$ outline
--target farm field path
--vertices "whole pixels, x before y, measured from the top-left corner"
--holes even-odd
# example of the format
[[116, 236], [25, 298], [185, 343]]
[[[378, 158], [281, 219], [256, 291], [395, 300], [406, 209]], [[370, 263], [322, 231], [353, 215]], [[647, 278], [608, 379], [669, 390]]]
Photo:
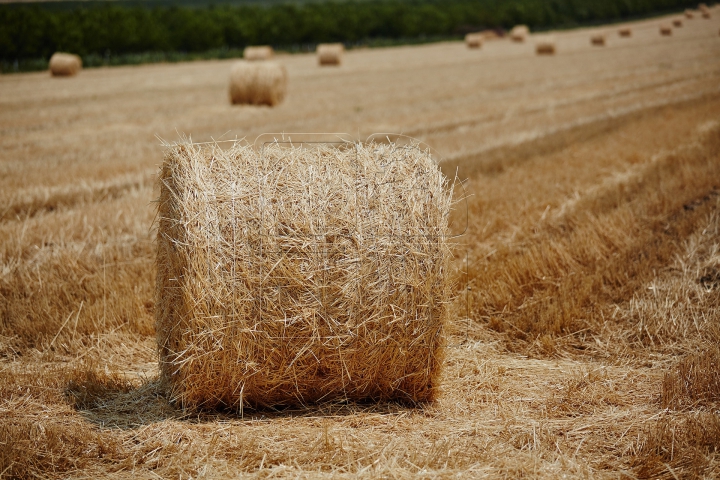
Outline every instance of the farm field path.
[[[347, 51], [342, 67], [319, 68], [313, 55], [276, 55], [290, 75], [286, 101], [275, 108], [229, 105], [227, 92], [230, 60], [89, 69], [72, 79], [55, 79], [44, 73], [0, 76], [0, 477], [95, 478], [214, 478], [243, 475], [262, 477], [450, 477], [462, 474], [478, 477], [715, 478], [720, 475], [720, 382], [692, 372], [717, 370], [720, 355], [720, 9], [712, 9], [712, 18], [687, 20], [668, 37], [659, 36], [660, 18], [628, 23], [634, 36], [620, 39], [617, 25], [554, 32], [558, 54], [536, 57], [533, 43], [546, 34], [533, 35], [523, 44], [497, 39], [474, 51], [457, 42]], [[458, 282], [441, 399], [430, 407], [331, 404], [284, 412], [227, 412], [187, 417], [168, 403], [157, 375], [153, 319], [155, 276], [154, 254], [155, 176], [163, 156], [160, 142], [190, 135], [198, 142], [284, 132], [346, 133], [360, 140], [374, 133], [402, 133], [429, 144], [438, 155], [444, 172], [461, 177], [468, 199], [459, 205], [453, 223], [469, 227], [458, 243], [453, 269]], [[590, 35], [607, 32], [607, 47], [591, 47]]]

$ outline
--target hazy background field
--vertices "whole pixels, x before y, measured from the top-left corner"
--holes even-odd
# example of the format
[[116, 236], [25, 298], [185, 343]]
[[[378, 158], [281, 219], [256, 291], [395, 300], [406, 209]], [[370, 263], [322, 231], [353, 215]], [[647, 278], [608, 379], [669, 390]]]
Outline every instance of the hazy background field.
[[164, 0], [136, 1], [125, 0], [114, 2], [99, 1], [19, 3], [0, 5], [0, 68], [5, 72], [47, 69], [47, 61], [54, 51], [68, 51], [81, 55], [86, 66], [185, 60], [201, 58], [238, 58], [246, 45], [269, 44], [286, 51], [313, 51], [318, 42], [344, 42], [349, 46], [407, 44], [458, 38], [469, 32], [486, 28], [508, 29], [517, 24], [528, 24], [533, 30], [594, 24], [632, 19], [685, 9], [696, 4], [690, 0], [501, 0], [376, 0], [312, 2], [268, 2], [238, 1], [194, 2], [190, 0]]

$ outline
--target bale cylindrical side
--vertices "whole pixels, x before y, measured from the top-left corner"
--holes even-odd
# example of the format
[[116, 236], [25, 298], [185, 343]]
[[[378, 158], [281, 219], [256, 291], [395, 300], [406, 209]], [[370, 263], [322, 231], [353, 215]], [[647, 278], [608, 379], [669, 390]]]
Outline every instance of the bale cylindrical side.
[[681, 19], [675, 19], [672, 21], [672, 25], [675, 27], [679, 27], [678, 28], [683, 26], [683, 23]]
[[57, 52], [51, 56], [49, 63], [49, 69], [52, 76], [72, 76], [77, 74], [82, 68], [82, 59], [77, 55], [67, 53]]
[[555, 41], [550, 39], [542, 40], [536, 43], [536, 55], [554, 55], [556, 52], [556, 45]]
[[511, 30], [510, 35], [512, 41], [517, 42], [524, 42], [529, 34], [530, 32], [529, 28], [525, 25], [517, 25]]
[[692, 10], [688, 9], [686, 9], [684, 13], [685, 18], [688, 19], [692, 19], [694, 18], [694, 14]]
[[606, 39], [605, 35], [601, 34], [596, 34], [598, 35], [593, 35], [591, 38], [591, 44], [594, 46], [605, 46], [606, 44]]
[[251, 61], [270, 60], [274, 55], [274, 49], [270, 46], [249, 46], [244, 49], [243, 56], [245, 60]]
[[331, 400], [396, 400], [423, 402], [435, 399], [444, 351], [444, 332], [452, 290], [449, 280], [448, 218], [452, 207], [451, 188], [429, 153], [415, 146], [377, 143], [338, 146], [270, 143], [258, 148], [237, 144], [230, 148], [184, 144], [168, 147], [159, 177], [156, 303], [155, 312], [161, 371], [170, 388], [171, 399], [186, 408], [235, 408], [303, 404]]
[[659, 28], [660, 34], [663, 36], [671, 36], [672, 34], [672, 28], [668, 25], [661, 25]]
[[252, 62], [241, 60], [232, 65], [230, 76], [229, 96], [232, 104], [241, 104], [266, 105], [273, 106], [281, 102], [285, 98], [287, 87], [287, 73], [285, 67], [275, 62], [268, 61], [260, 62]]
[[468, 48], [475, 49], [481, 48], [483, 43], [483, 33], [470, 33], [465, 36], [465, 43]]
[[319, 44], [316, 49], [319, 66], [337, 66], [341, 65], [343, 55], [345, 50], [343, 43], [333, 43], [329, 44]]
[[631, 28], [627, 27], [624, 27], [620, 29], [619, 28], [618, 32], [621, 37], [623, 37], [627, 38], [632, 36], [632, 32]]

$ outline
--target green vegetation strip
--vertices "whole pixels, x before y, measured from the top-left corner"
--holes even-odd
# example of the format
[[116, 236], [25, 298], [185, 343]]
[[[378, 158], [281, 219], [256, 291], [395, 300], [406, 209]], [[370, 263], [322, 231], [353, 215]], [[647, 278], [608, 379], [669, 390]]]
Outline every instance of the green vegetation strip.
[[245, 45], [269, 44], [291, 50], [311, 49], [316, 43], [340, 41], [350, 45], [395, 42], [411, 42], [431, 38], [449, 38], [482, 28], [506, 28], [522, 23], [534, 28], [550, 28], [612, 21], [695, 6], [695, 0], [366, 0], [360, 1], [310, 3], [214, 5], [204, 7], [123, 5], [118, 3], [90, 2], [59, 8], [44, 4], [8, 4], [0, 6], [0, 69], [4, 72], [44, 69], [51, 54], [57, 50], [80, 54], [87, 66], [210, 58], [237, 57]]

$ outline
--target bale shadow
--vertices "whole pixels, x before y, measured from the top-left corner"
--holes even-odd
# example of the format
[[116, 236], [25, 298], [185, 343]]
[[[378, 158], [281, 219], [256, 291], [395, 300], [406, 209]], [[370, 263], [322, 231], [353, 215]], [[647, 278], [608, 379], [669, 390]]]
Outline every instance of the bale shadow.
[[362, 414], [399, 415], [411, 412], [423, 412], [425, 405], [396, 402], [363, 402], [339, 400], [301, 406], [277, 406], [273, 408], [251, 409], [246, 407], [242, 413], [234, 409], [214, 410], [184, 410], [169, 400], [167, 384], [160, 378], [144, 379], [139, 385], [118, 374], [99, 371], [95, 369], [85, 369], [75, 374], [69, 381], [65, 390], [65, 395], [69, 403], [88, 421], [102, 428], [129, 430], [137, 429], [144, 426], [165, 421], [180, 421], [192, 424], [198, 424], [220, 422], [246, 422], [294, 417], [298, 418], [351, 416]]

